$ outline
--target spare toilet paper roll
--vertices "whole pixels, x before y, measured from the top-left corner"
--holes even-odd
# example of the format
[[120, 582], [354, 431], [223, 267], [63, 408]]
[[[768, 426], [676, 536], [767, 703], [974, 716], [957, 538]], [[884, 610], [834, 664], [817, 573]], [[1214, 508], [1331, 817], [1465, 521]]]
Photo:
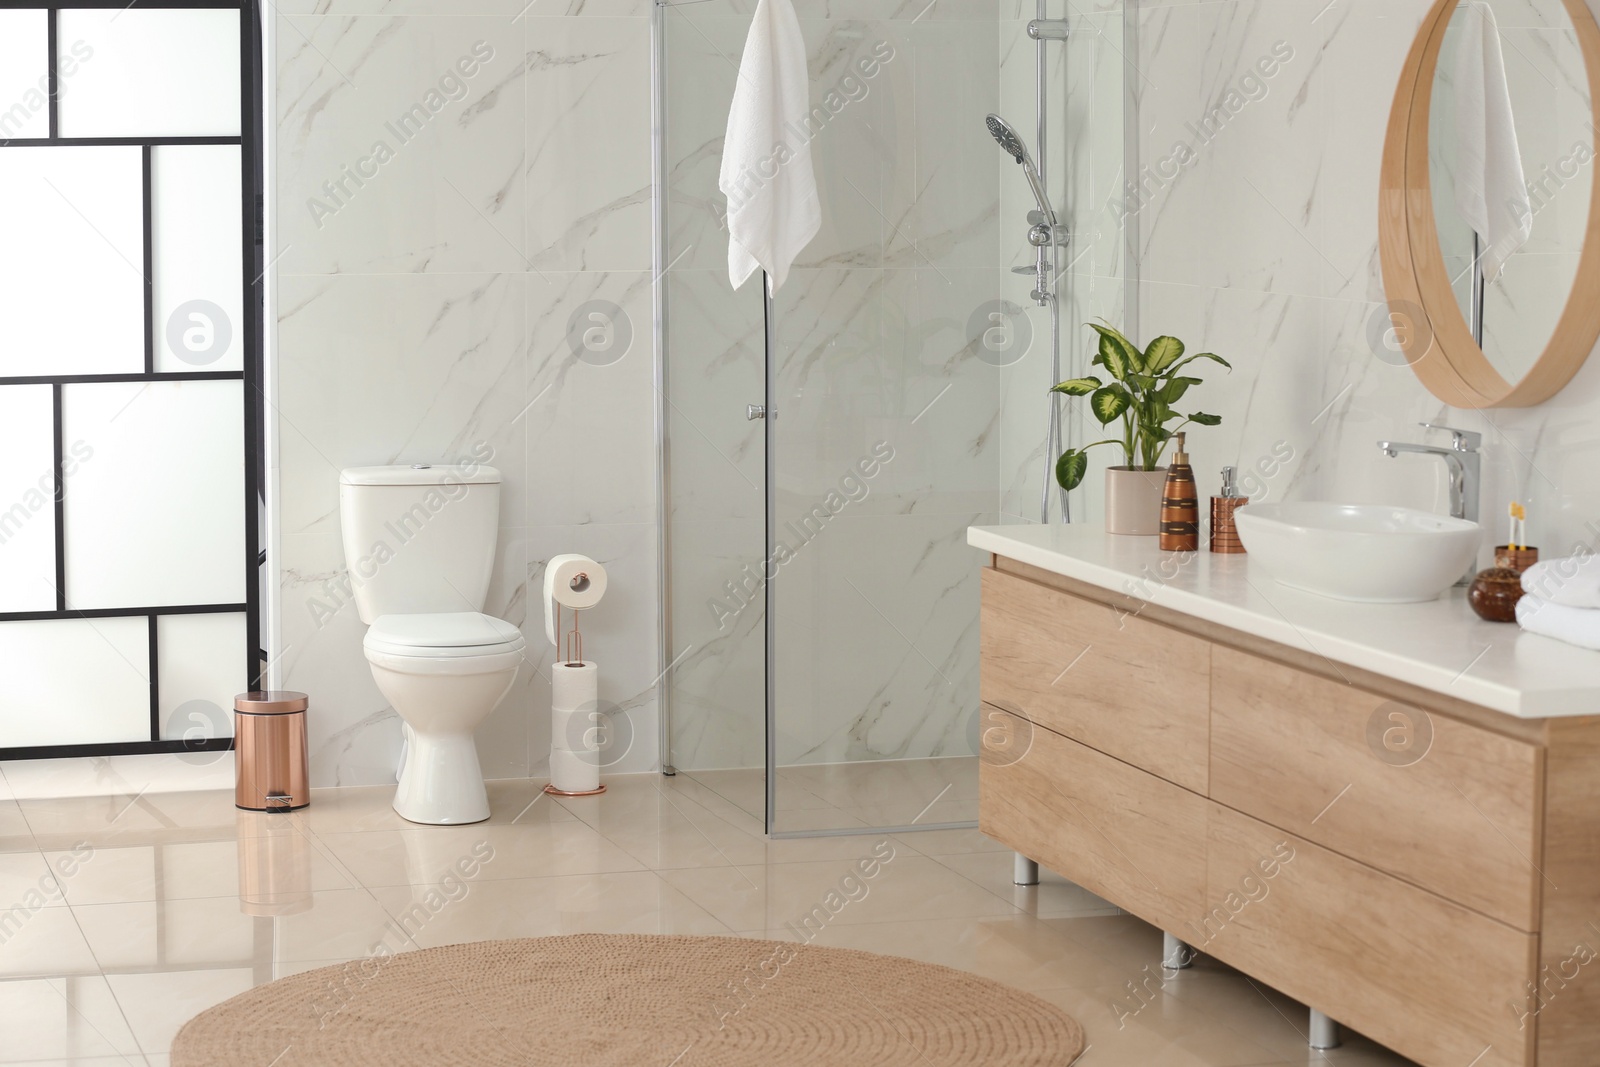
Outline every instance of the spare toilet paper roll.
[[583, 793], [597, 791], [600, 786], [598, 761], [594, 754], [576, 753], [559, 749], [551, 749], [550, 756], [551, 787], [559, 791], [569, 793]]
[[603, 725], [598, 720], [598, 666], [591, 661], [580, 665], [556, 664], [552, 667], [552, 733], [550, 753], [551, 785], [555, 790], [572, 793], [592, 791], [599, 788], [599, 754], [597, 750], [601, 740]]
[[601, 747], [609, 724], [602, 719], [594, 705], [572, 710], [553, 709], [551, 748], [574, 752], [597, 752]]
[[587, 706], [592, 709], [596, 703], [598, 694], [598, 668], [596, 663], [591, 661], [580, 664], [557, 663], [551, 668], [552, 686], [552, 698], [551, 705], [553, 709], [572, 710]]
[[556, 632], [555, 612], [557, 604], [569, 610], [584, 610], [594, 607], [603, 597], [607, 587], [607, 575], [604, 567], [594, 560], [580, 554], [562, 554], [552, 558], [546, 566], [543, 590], [547, 635], [552, 644], [557, 644], [560, 636]]

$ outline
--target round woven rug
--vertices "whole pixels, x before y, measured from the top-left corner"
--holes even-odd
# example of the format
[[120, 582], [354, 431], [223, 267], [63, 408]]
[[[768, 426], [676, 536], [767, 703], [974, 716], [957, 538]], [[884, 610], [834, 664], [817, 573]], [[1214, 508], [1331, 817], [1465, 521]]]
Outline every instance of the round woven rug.
[[741, 938], [583, 934], [559, 937], [473, 942], [356, 961], [297, 974], [250, 990], [202, 1013], [183, 1027], [170, 1050], [172, 1067], [370, 1067], [512, 1067], [692, 1067], [852, 1065], [1066, 1067], [1083, 1051], [1083, 1031], [1069, 1015], [1037, 998], [955, 969], [865, 952]]

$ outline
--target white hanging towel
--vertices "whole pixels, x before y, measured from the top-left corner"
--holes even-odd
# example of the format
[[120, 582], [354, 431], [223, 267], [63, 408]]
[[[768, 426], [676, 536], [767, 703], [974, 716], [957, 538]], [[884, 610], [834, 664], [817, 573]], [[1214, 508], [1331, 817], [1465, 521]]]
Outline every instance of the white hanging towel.
[[1486, 0], [1472, 0], [1464, 6], [1453, 77], [1458, 158], [1455, 182], [1456, 204], [1466, 222], [1479, 234], [1483, 248], [1479, 251], [1485, 280], [1494, 282], [1511, 256], [1527, 242], [1532, 232], [1532, 210], [1526, 186], [1499, 29], [1493, 12]]
[[772, 292], [782, 285], [794, 260], [821, 228], [821, 211], [809, 142], [810, 81], [800, 23], [790, 0], [760, 0], [744, 49], [726, 133], [719, 185], [728, 202], [730, 280], [736, 290], [760, 267], [767, 271]]

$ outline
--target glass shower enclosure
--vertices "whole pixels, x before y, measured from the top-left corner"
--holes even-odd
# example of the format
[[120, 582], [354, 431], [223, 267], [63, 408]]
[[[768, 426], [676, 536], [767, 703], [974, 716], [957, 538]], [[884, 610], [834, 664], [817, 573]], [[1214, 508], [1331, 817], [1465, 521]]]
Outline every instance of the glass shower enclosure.
[[[777, 836], [974, 825], [977, 809], [979, 555], [965, 543], [967, 526], [1038, 520], [1050, 372], [1049, 316], [1031, 302], [1033, 250], [1025, 242], [1032, 197], [1015, 163], [997, 149], [983, 121], [993, 111], [1032, 132], [1037, 97], [1052, 101], [1047, 180], [1065, 225], [1086, 242], [1056, 251], [1065, 323], [1121, 315], [1125, 277], [1121, 239], [1107, 206], [1123, 180], [1123, 12], [1073, 16], [1070, 40], [1050, 43], [1042, 95], [1027, 17], [997, 17], [995, 0], [853, 4], [795, 0], [807, 41], [813, 110], [801, 132], [811, 146], [824, 212], [823, 229], [770, 300], [758, 276], [736, 292], [728, 279], [724, 199], [717, 188], [723, 134], [755, 0], [681, 0], [656, 7], [658, 344], [661, 355], [664, 623], [663, 762], [739, 804]], [[1082, 368], [1088, 349], [1069, 329], [1061, 366]]]

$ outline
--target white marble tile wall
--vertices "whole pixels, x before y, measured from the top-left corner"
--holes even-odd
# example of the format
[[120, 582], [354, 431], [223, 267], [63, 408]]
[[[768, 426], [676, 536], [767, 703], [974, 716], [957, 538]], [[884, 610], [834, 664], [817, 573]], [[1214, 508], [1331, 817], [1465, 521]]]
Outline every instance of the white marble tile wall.
[[[1258, 496], [1383, 502], [1446, 509], [1444, 466], [1425, 457], [1384, 458], [1374, 445], [1379, 438], [1422, 440], [1422, 420], [1484, 433], [1486, 547], [1505, 538], [1500, 518], [1513, 497], [1529, 504], [1531, 534], [1547, 555], [1600, 541], [1600, 483], [1593, 466], [1600, 444], [1600, 360], [1593, 359], [1565, 391], [1539, 408], [1482, 412], [1451, 410], [1433, 398], [1378, 338], [1386, 319], [1377, 249], [1379, 164], [1395, 84], [1412, 39], [1430, 4], [1425, 0], [1223, 0], [1205, 3], [1143, 3], [1139, 9], [1139, 152], [1152, 170], [1183, 142], [1194, 155], [1169, 181], [1144, 174], [1144, 195], [1136, 196], [1142, 336], [1170, 333], [1234, 361], [1232, 375], [1215, 374], [1190, 394], [1195, 406], [1224, 415], [1224, 424], [1190, 439], [1203, 494], [1215, 491], [1220, 466], [1237, 464]], [[1247, 102], [1211, 137], [1195, 130], [1232, 88]], [[1286, 48], [1293, 52], [1262, 90], [1242, 80], [1259, 58]]]
[[485, 610], [522, 625], [530, 651], [515, 690], [477, 735], [485, 772], [500, 777], [539, 774], [549, 753], [549, 657], [536, 593], [550, 555], [576, 550], [604, 562], [611, 575], [610, 594], [584, 621], [587, 653], [602, 666], [601, 695], [625, 739], [608, 756], [617, 770], [646, 770], [656, 764], [656, 576], [650, 264], [649, 0], [293, 0], [276, 6], [277, 249], [281, 560], [281, 685], [311, 693], [311, 753], [314, 784], [362, 784], [393, 780], [400, 723], [374, 685], [360, 645], [364, 628], [340, 587], [346, 577], [339, 535], [337, 471], [356, 465], [449, 461], [486, 449], [505, 477], [495, 576]]
[[[362, 463], [438, 461], [486, 447], [506, 475], [499, 558], [488, 610], [526, 626], [531, 667], [479, 737], [488, 774], [537, 774], [545, 758], [548, 688], [534, 589], [552, 552], [594, 552], [614, 571], [611, 597], [589, 623], [604, 694], [636, 737], [620, 766], [639, 770], [656, 761], [654, 515], [650, 356], [650, 32], [648, 0], [405, 0], [293, 0], [278, 8], [277, 172], [282, 522], [282, 684], [313, 693], [312, 756], [317, 782], [381, 782], [393, 775], [399, 723], [370, 680], [353, 606], [341, 606], [337, 470]], [[968, 710], [976, 706], [976, 587], [959, 531], [1037, 502], [1049, 355], [1033, 343], [1017, 366], [998, 366], [973, 343], [973, 322], [997, 299], [1026, 302], [1027, 282], [1007, 270], [1023, 260], [1027, 184], [984, 132], [983, 115], [998, 109], [1032, 132], [1032, 45], [1021, 37], [1032, 2], [801, 0], [817, 96], [841, 89], [848, 103], [815, 141], [828, 224], [781, 295], [779, 515], [803, 515], [881, 439], [895, 450], [862, 499], [782, 579], [786, 760], [910, 757], [966, 752]], [[762, 431], [741, 416], [762, 389], [762, 305], [754, 290], [730, 294], [715, 186], [726, 107], [752, 2], [716, 0], [669, 12], [672, 419], [674, 556], [675, 764], [748, 767], [760, 761], [763, 621], [757, 604], [728, 620], [712, 604], [742, 606], [727, 586], [762, 557]], [[1053, 64], [1053, 92], [1060, 105], [1070, 76], [1091, 94], [1058, 110], [1053, 183], [1075, 214], [1074, 303], [1066, 313], [1069, 365], [1084, 349], [1070, 324], [1122, 308], [1120, 237], [1078, 207], [1118, 179], [1122, 125], [1119, 5], [1078, 5], [1078, 36]], [[572, 350], [593, 309], [606, 310], [623, 341], [602, 359]], [[870, 52], [883, 62], [864, 87], [845, 81]]]

